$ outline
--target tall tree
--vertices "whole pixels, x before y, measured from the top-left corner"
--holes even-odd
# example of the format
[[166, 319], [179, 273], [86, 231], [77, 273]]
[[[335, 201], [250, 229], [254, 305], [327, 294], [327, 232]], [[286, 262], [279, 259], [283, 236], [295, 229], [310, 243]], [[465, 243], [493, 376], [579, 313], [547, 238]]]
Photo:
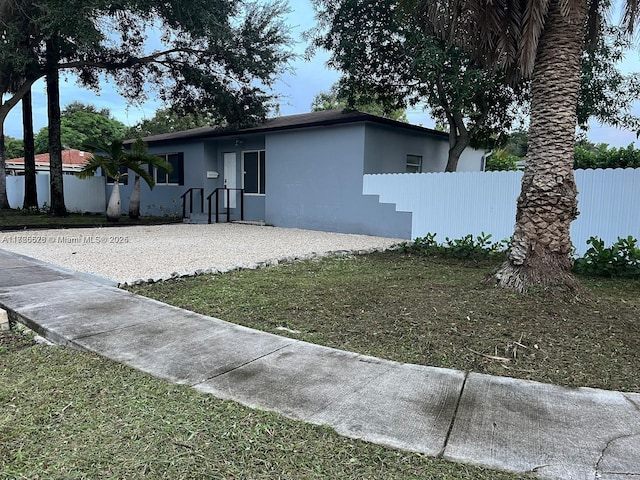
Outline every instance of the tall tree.
[[0, 209], [6, 209], [10, 208], [6, 188], [6, 166], [5, 159], [6, 155], [5, 150], [5, 139], [4, 135], [2, 131], [0, 131]]
[[48, 39], [46, 43], [46, 66], [47, 70], [46, 77], [48, 121], [49, 125], [48, 136], [49, 149], [50, 197], [51, 204], [49, 212], [55, 216], [66, 216], [67, 212], [64, 200], [64, 192], [61, 137], [60, 131], [61, 121], [58, 63], [60, 59], [60, 55], [58, 38], [54, 36]]
[[[0, 4], [0, 98], [2, 104], [0, 111], [0, 209], [10, 208], [6, 190], [6, 166], [5, 162], [6, 156], [4, 130], [4, 124], [6, 113], [18, 103], [20, 99], [28, 90], [24, 87], [23, 74], [31, 65], [30, 56], [20, 51], [25, 42], [23, 33], [29, 31], [27, 23], [24, 19], [20, 20], [21, 16], [18, 12], [13, 2], [7, 0]], [[5, 101], [5, 94], [10, 97]]]
[[521, 99], [525, 91], [517, 83], [515, 87], [507, 84], [501, 72], [487, 70], [460, 48], [420, 28], [420, 24], [411, 14], [411, 9], [404, 9], [401, 0], [313, 0], [318, 26], [309, 33], [313, 47], [331, 51], [330, 65], [344, 73], [340, 83], [340, 95], [347, 98], [351, 107], [355, 101], [366, 102], [368, 97], [382, 103], [390, 110], [406, 106], [427, 105], [438, 123], [446, 125], [449, 135], [449, 155], [446, 170], [455, 172], [460, 155], [471, 142], [480, 143], [499, 132], [510, 128], [513, 115], [511, 107], [516, 99]]
[[[287, 48], [290, 38], [281, 17], [287, 10], [286, 4], [279, 0], [264, 3], [223, 0], [194, 0], [185, 10], [183, 0], [170, 0], [160, 3], [149, 0], [126, 0], [116, 3], [105, 0], [70, 0], [63, 2], [37, 2], [33, 0], [11, 0], [21, 8], [13, 9], [14, 14], [9, 25], [12, 35], [5, 35], [0, 43], [0, 58], [10, 57], [23, 80], [19, 87], [9, 91], [0, 76], [0, 91], [11, 95], [3, 99], [0, 109], [0, 127], [11, 109], [34, 82], [51, 70], [45, 45], [55, 42], [58, 57], [57, 70], [74, 69], [83, 85], [99, 88], [99, 72], [106, 72], [113, 77], [126, 97], [132, 99], [143, 97], [150, 87], [156, 87], [161, 99], [188, 111], [215, 104], [216, 117], [231, 124], [251, 124], [263, 118], [275, 97], [265, 91], [286, 68], [292, 54]], [[151, 52], [145, 51], [147, 30], [167, 32], [160, 36], [162, 47]], [[20, 35], [19, 22], [31, 25], [34, 30], [26, 41]], [[28, 69], [18, 58], [26, 58], [38, 68]], [[53, 168], [61, 170], [53, 151]], [[2, 171], [0, 171], [0, 198], [2, 193]]]
[[24, 146], [24, 160], [25, 188], [23, 202], [23, 209], [39, 208], [38, 202], [36, 178], [35, 148], [34, 143], [33, 113], [32, 106], [32, 98], [31, 91], [28, 91], [22, 99], [23, 132]]
[[[597, 0], [564, 0], [558, 1], [536, 0], [471, 0], [464, 2], [453, 0], [407, 0], [417, 8], [416, 13], [426, 27], [443, 36], [453, 33], [457, 44], [475, 58], [490, 65], [506, 68], [513, 76], [531, 77], [531, 100], [529, 142], [521, 193], [518, 198], [515, 230], [511, 241], [507, 260], [493, 276], [498, 286], [520, 292], [526, 292], [530, 287], [556, 285], [572, 286], [577, 283], [572, 274], [570, 224], [577, 216], [577, 193], [572, 169], [582, 57], [585, 47], [585, 37], [591, 46], [602, 32], [604, 3]], [[628, 0], [625, 21], [629, 29], [634, 25], [640, 4]]]

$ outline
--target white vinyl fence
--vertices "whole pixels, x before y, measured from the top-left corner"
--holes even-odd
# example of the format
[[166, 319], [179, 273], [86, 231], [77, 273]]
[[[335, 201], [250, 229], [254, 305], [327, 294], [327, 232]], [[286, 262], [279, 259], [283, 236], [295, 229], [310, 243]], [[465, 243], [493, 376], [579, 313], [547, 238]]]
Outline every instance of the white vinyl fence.
[[[98, 176], [85, 179], [81, 179], [73, 175], [63, 175], [65, 206], [69, 212], [79, 212], [104, 213], [106, 209], [105, 177]], [[7, 194], [11, 208], [22, 208], [24, 196], [24, 190], [25, 180], [24, 176], [7, 176]], [[39, 205], [42, 209], [45, 204], [50, 205], [49, 173], [42, 174], [38, 173], [36, 177], [37, 192]]]
[[[421, 237], [429, 233], [437, 233], [436, 241], [443, 242], [447, 236], [453, 240], [469, 234], [478, 235], [482, 233], [491, 234], [494, 242], [511, 237], [515, 223], [516, 201], [520, 191], [522, 172], [510, 172], [480, 172], [365, 175], [363, 193], [379, 195], [381, 202], [396, 204], [396, 210], [412, 212], [412, 238]], [[601, 237], [608, 246], [621, 237], [632, 236], [640, 240], [640, 169], [598, 169], [594, 170], [576, 170], [575, 175], [578, 191], [578, 207], [580, 214], [571, 227], [572, 240], [578, 254], [582, 256], [588, 247], [586, 241], [592, 236]]]

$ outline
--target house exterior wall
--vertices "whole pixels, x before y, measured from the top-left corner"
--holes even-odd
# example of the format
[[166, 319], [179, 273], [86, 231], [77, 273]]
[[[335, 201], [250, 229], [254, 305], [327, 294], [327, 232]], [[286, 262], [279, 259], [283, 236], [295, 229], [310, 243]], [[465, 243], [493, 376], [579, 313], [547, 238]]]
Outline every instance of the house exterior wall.
[[[448, 145], [446, 138], [427, 132], [422, 133], [369, 122], [354, 123], [306, 128], [205, 139], [185, 139], [149, 146], [149, 152], [158, 154], [183, 153], [184, 183], [180, 185], [158, 185], [152, 190], [145, 184], [141, 183], [141, 215], [182, 215], [182, 195], [191, 188], [203, 188], [203, 214], [207, 211], [206, 197], [225, 184], [225, 153], [236, 153], [235, 170], [236, 188], [244, 188], [245, 170], [242, 154], [262, 150], [266, 151], [265, 194], [244, 194], [244, 220], [262, 220], [272, 225], [352, 233], [360, 233], [405, 238], [411, 235], [411, 212], [398, 212], [394, 203], [384, 204], [374, 195], [362, 194], [363, 174], [405, 172], [408, 154], [422, 156], [424, 172], [445, 170]], [[460, 170], [481, 170], [482, 152], [470, 152], [461, 159]], [[121, 187], [122, 211], [127, 212], [134, 180], [130, 177], [128, 184]], [[240, 199], [238, 191], [235, 200], [236, 207], [231, 213], [231, 219], [240, 219]], [[193, 212], [200, 213], [200, 192], [193, 192]], [[221, 214], [226, 212], [224, 198], [217, 198]], [[217, 172], [217, 178], [207, 178], [207, 172]], [[108, 185], [107, 196], [111, 189]]]
[[267, 166], [265, 208], [265, 219], [267, 223], [283, 227], [291, 227], [338, 232], [365, 234], [404, 238], [411, 234], [411, 214], [396, 211], [394, 205], [379, 203], [377, 196], [362, 195], [364, 167], [365, 124], [355, 124], [273, 133], [266, 135]]
[[[205, 150], [203, 142], [177, 142], [175, 143], [149, 146], [148, 152], [152, 154], [184, 153], [184, 185], [157, 185], [151, 190], [145, 182], [141, 181], [141, 192], [140, 211], [141, 215], [166, 215], [171, 216], [175, 215], [182, 216], [182, 201], [180, 197], [190, 188], [205, 187], [206, 171], [209, 165], [205, 160]], [[129, 200], [133, 188], [134, 178], [133, 173], [129, 172], [130, 177], [125, 185], [120, 186], [121, 203], [123, 213], [128, 212]], [[198, 195], [194, 195], [194, 204], [200, 205]], [[110, 195], [112, 187], [108, 184], [106, 194]]]
[[[484, 151], [480, 149], [476, 149], [469, 147], [467, 147], [460, 157], [458, 165], [457, 172], [475, 172], [484, 170]], [[446, 155], [445, 160], [442, 165], [442, 173], [446, 166]]]
[[[224, 187], [224, 153], [236, 152], [236, 170], [237, 188], [244, 188], [244, 173], [242, 160], [244, 152], [260, 150], [265, 150], [265, 139], [264, 135], [253, 135], [249, 136], [243, 136], [236, 138], [225, 139], [217, 141], [217, 159], [220, 175], [217, 187]], [[253, 194], [245, 194], [244, 201], [244, 219], [250, 221], [265, 221], [265, 195]], [[232, 212], [232, 219], [239, 219], [239, 211]], [[269, 167], [267, 153], [267, 165], [266, 169], [268, 172]], [[239, 195], [236, 202], [239, 209]], [[209, 193], [214, 190], [212, 188]]]
[[[236, 152], [236, 170], [237, 188], [243, 188], [242, 154], [245, 150], [264, 150], [264, 135], [254, 135], [242, 137], [236, 146], [236, 138], [208, 140], [193, 140], [149, 146], [148, 151], [155, 154], [184, 153], [184, 185], [156, 185], [152, 191], [143, 181], [141, 185], [141, 206], [140, 210], [142, 215], [182, 215], [182, 195], [190, 188], [204, 188], [204, 211], [208, 211], [206, 197], [212, 193], [216, 188], [224, 186], [224, 153]], [[245, 220], [265, 220], [264, 195], [246, 195], [245, 204]], [[126, 185], [121, 185], [121, 201], [123, 214], [128, 211], [129, 199], [133, 186], [133, 176], [130, 171], [131, 177]], [[200, 213], [200, 192], [193, 192], [194, 213]], [[233, 219], [240, 219], [239, 191], [237, 201], [237, 210], [231, 212]], [[206, 178], [209, 171], [218, 173], [218, 178]], [[219, 199], [222, 214], [224, 199]], [[107, 186], [107, 196], [111, 191], [111, 186]], [[190, 207], [187, 201], [187, 212]], [[212, 213], [216, 207], [212, 205]]]
[[[405, 131], [390, 127], [372, 124], [366, 124], [365, 169], [365, 174], [396, 173], [406, 173], [406, 165], [407, 155], [417, 155], [422, 157], [422, 172], [444, 172], [448, 156], [448, 142], [446, 138], [433, 134]], [[481, 171], [483, 151], [467, 148], [459, 160], [458, 171]]]

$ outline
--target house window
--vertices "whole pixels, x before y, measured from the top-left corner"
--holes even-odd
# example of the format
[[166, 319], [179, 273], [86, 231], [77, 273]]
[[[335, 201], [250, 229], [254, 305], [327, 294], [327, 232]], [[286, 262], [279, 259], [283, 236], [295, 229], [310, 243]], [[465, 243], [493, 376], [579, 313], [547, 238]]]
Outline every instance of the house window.
[[248, 151], [243, 153], [243, 161], [244, 181], [243, 186], [245, 193], [254, 194], [265, 194], [265, 173], [266, 157], [264, 149], [259, 151]]
[[171, 153], [169, 154], [162, 154], [156, 155], [167, 161], [173, 168], [172, 172], [169, 173], [162, 169], [155, 167], [150, 167], [150, 173], [156, 185], [184, 185], [184, 153]]
[[406, 160], [406, 173], [422, 173], [422, 156], [408, 154]]
[[[102, 172], [102, 176], [106, 176], [106, 181], [107, 185], [113, 185], [115, 180], [111, 177], [105, 174], [104, 169]], [[128, 175], [125, 176], [120, 178], [119, 184], [122, 185], [127, 185], [128, 183]], [[119, 168], [121, 174], [127, 173], [128, 169], [126, 167], [122, 166]]]

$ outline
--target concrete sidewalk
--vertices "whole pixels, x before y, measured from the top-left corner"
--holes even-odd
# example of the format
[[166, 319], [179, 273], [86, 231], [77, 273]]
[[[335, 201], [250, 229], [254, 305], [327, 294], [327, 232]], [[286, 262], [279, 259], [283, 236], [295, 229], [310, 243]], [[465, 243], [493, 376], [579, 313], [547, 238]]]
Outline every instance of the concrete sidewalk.
[[331, 426], [342, 435], [456, 461], [516, 472], [534, 473], [542, 478], [623, 480], [640, 479], [640, 395], [585, 388], [573, 389], [527, 381], [394, 362], [310, 344], [254, 330], [177, 308], [120, 290], [97, 278], [81, 275], [0, 250], [0, 308], [7, 310], [10, 320], [25, 324], [50, 341], [97, 353], [164, 379], [254, 407], [277, 411], [294, 419]]

